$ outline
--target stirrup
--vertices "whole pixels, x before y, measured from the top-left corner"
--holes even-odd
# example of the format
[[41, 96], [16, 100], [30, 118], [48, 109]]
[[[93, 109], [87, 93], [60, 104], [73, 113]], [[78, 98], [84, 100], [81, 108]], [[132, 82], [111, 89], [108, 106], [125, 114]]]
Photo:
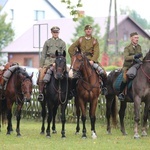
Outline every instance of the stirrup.
[[108, 91], [106, 87], [102, 87], [101, 94], [102, 95], [107, 95], [108, 93]]
[[38, 95], [38, 101], [42, 102], [44, 99], [44, 95], [42, 93]]
[[120, 101], [124, 101], [125, 97], [124, 93], [120, 93], [118, 96], [118, 98]]

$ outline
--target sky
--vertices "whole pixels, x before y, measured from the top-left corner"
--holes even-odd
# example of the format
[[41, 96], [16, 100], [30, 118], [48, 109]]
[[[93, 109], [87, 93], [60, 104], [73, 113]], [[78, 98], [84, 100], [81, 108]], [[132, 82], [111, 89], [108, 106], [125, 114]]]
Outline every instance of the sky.
[[[108, 15], [109, 10], [109, 6], [110, 0], [82, 0], [83, 7], [78, 10], [83, 10], [85, 11], [85, 15], [88, 15], [92, 17], [107, 17]], [[150, 0], [116, 0], [117, 2], [118, 16], [119, 14], [119, 10], [120, 8], [125, 9], [127, 7], [132, 10], [135, 10], [141, 17], [146, 19], [149, 23], [150, 21]], [[112, 4], [111, 15], [114, 16], [114, 0], [112, 0]], [[58, 6], [58, 1], [60, 2], [61, 0], [55, 0], [56, 5]], [[72, 0], [73, 2], [77, 2], [79, 0]], [[62, 3], [59, 5], [61, 5], [60, 8], [62, 8]], [[65, 3], [64, 6], [66, 5]], [[69, 17], [69, 12], [68, 15]]]

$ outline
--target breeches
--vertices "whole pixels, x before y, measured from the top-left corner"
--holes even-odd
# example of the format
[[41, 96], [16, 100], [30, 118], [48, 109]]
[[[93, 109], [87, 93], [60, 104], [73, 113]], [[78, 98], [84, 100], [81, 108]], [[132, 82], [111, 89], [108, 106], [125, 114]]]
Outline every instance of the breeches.
[[38, 82], [44, 81], [43, 80], [43, 79], [48, 69], [47, 67], [44, 67], [39, 70], [39, 75]]

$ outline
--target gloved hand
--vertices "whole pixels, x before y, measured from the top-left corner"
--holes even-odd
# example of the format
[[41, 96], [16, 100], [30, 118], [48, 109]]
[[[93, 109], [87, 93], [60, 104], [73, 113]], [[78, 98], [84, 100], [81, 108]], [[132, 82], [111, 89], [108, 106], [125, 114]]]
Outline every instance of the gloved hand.
[[138, 58], [137, 58], [133, 60], [135, 61], [135, 62], [139, 64], [143, 62]]
[[139, 53], [134, 55], [134, 59], [141, 58], [143, 56], [142, 53]]

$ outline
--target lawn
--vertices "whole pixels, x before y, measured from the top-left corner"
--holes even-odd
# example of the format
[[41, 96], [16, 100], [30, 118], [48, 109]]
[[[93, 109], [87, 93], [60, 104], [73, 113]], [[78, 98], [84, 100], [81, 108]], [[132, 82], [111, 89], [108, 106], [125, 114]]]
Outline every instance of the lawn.
[[[77, 135], [75, 135], [75, 131], [76, 125], [72, 123], [66, 123], [66, 138], [64, 139], [61, 138], [61, 124], [57, 122], [57, 134], [51, 134], [51, 138], [48, 138], [44, 135], [40, 135], [41, 122], [39, 121], [23, 119], [21, 121], [21, 132], [22, 136], [21, 137], [17, 137], [16, 135], [15, 128], [11, 135], [6, 135], [6, 125], [2, 127], [2, 131], [0, 133], [0, 144], [1, 150], [49, 150], [47, 149], [54, 150], [142, 150], [140, 149], [145, 150], [149, 149], [150, 139], [150, 135], [146, 137], [142, 137], [136, 141], [133, 137], [133, 128], [131, 128], [127, 127], [126, 129], [128, 133], [128, 135], [127, 136], [123, 136], [120, 131], [121, 130], [112, 128], [112, 134], [110, 135], [106, 134], [106, 125], [102, 124], [97, 121], [96, 125], [96, 129], [98, 138], [94, 140], [91, 137], [90, 127], [90, 123], [87, 123], [87, 139], [82, 139], [81, 137], [81, 133]], [[16, 125], [16, 121], [14, 119], [13, 121], [13, 127], [17, 126]], [[148, 129], [148, 134], [150, 134], [150, 131]]]

